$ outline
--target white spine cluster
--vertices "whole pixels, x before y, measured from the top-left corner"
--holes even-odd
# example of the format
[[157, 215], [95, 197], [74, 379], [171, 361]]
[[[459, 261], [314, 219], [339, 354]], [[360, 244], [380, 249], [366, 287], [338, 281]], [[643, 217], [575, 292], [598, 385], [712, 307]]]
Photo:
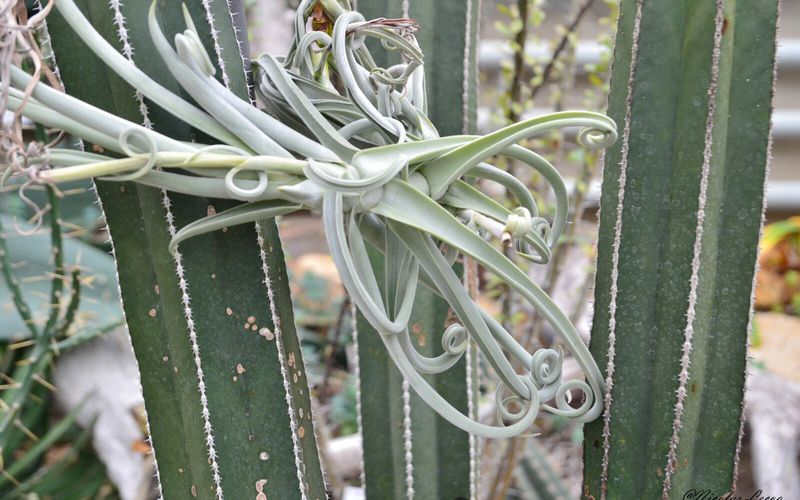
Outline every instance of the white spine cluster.
[[[763, 193], [758, 241], [761, 241], [766, 220], [767, 196], [766, 197], [767, 182], [769, 178], [772, 157], [773, 135], [772, 136], [774, 121], [770, 119], [766, 158], [764, 181], [762, 188]], [[746, 366], [743, 390], [746, 390], [749, 373], [747, 366], [750, 360], [750, 341], [753, 325], [755, 296], [759, 266], [758, 260], [756, 257], [753, 273], [751, 292], [746, 344]], [[740, 414], [740, 423], [735, 452], [732, 482], [730, 491], [734, 491], [738, 480], [740, 455], [746, 415], [745, 411], [746, 399], [742, 398]], [[773, 115], [774, 111], [775, 87], [777, 80], [777, 71], [776, 56], [779, 37], [776, 33], [772, 65], [773, 70], [770, 109], [770, 114]], [[777, 6], [778, 12], [778, 19], [780, 19], [780, 1]]]
[[[470, 500], [478, 499], [480, 488], [479, 480], [480, 476], [480, 438], [469, 432], [469, 468]], [[468, 414], [471, 419], [476, 420], [477, 414], [475, 400], [475, 391], [473, 391], [473, 379], [472, 375], [473, 369], [473, 358], [475, 351], [471, 341], [467, 344], [466, 357], [466, 377], [468, 410]]]
[[686, 324], [682, 349], [681, 365], [670, 445], [668, 453], [662, 492], [662, 499], [668, 499], [671, 486], [671, 477], [676, 469], [677, 459], [677, 449], [683, 414], [685, 407], [686, 387], [688, 383], [698, 295], [699, 275], [701, 262], [707, 194], [711, 165], [715, 111], [723, 21], [723, 7], [722, 0], [717, 0], [716, 5], [715, 30], [710, 83], [708, 90], [708, 105], [705, 131], [703, 159], [697, 214], [696, 232], [693, 250], [692, 266]]
[[[465, 30], [463, 70], [462, 109], [462, 133], [470, 134], [470, 85], [473, 81], [471, 72], [472, 68], [471, 61], [473, 57], [472, 30], [472, 24], [473, 8], [477, 8], [476, 17], [476, 28], [475, 39], [479, 39], [480, 29], [481, 0], [477, 0], [477, 5], [473, 6], [473, 0], [467, 0], [465, 12]], [[480, 492], [480, 471], [481, 439], [470, 432], [469, 437], [469, 468], [470, 500], [478, 499]], [[473, 389], [473, 361], [477, 360], [478, 351], [474, 349], [471, 341], [467, 343], [466, 358], [466, 375], [468, 414], [472, 420], [477, 420], [476, 395]], [[467, 258], [464, 263], [465, 283], [469, 294], [474, 298], [477, 294], [477, 262]]]
[[[403, 412], [403, 439], [405, 472], [406, 496], [409, 500], [413, 500], [415, 492], [414, 490], [413, 439], [411, 420], [410, 389], [408, 381], [404, 378], [401, 386], [402, 390]], [[401, 6], [403, 18], [410, 18], [410, 0], [403, 0]]]
[[[245, 51], [245, 40], [247, 40], [247, 33], [243, 33], [239, 28], [235, 18], [235, 13], [230, 0], [226, 0], [231, 21], [231, 25], [235, 35], [237, 43], [237, 49], [242, 60], [244, 73], [249, 95], [252, 95], [252, 86], [250, 82], [248, 67], [250, 69], [250, 61], [248, 56]], [[251, 99], [251, 104], [256, 104], [252, 101]]]
[[[46, 21], [43, 21], [39, 29], [40, 39], [49, 63], [53, 69], [54, 73], [61, 83], [61, 75], [55, 59], [55, 54], [52, 48], [51, 40], [47, 26]], [[115, 265], [115, 276], [118, 294], [120, 301], [124, 326], [131, 350], [133, 352], [133, 346], [128, 328], [124, 305], [124, 299], [120, 285], [118, 264], [115, 248], [109, 230], [108, 241], [111, 247], [111, 252]], [[148, 439], [150, 442], [150, 452], [153, 456], [154, 470], [158, 491], [159, 500], [163, 500], [163, 493], [158, 464], [150, 430], [149, 417], [145, 408], [144, 413], [145, 423]], [[101, 213], [105, 218], [102, 202], [96, 188], [94, 181], [91, 181], [91, 189], [95, 195], [96, 202], [100, 209]], [[117, 14], [119, 11], [119, 4], [110, 3], [115, 15], [115, 24], [117, 21]], [[139, 394], [143, 393], [140, 380], [136, 380], [139, 387]], [[84, 149], [83, 141], [79, 140], [80, 150]], [[138, 359], [134, 356], [135, 362], [139, 371]], [[41, 3], [37, 0], [37, 7], [41, 9]]]
[[[141, 373], [137, 357], [136, 358], [127, 322], [122, 291], [120, 284], [118, 262], [114, 245], [110, 232], [108, 230], [108, 239], [106, 242], [111, 248], [111, 253], [114, 263], [115, 280], [122, 313], [123, 326], [128, 343], [131, 350], [132, 358], [136, 366], [137, 372]], [[146, 406], [143, 405], [143, 414], [145, 423], [145, 427], [150, 448], [149, 452], [152, 456], [154, 473], [158, 490], [158, 500], [163, 500], [163, 491], [160, 477], [160, 473], [150, 427], [149, 418]], [[105, 219], [105, 215], [102, 202], [93, 179], [91, 182], [91, 190], [95, 196], [96, 203], [99, 207], [102, 218]], [[141, 385], [141, 379], [137, 377], [136, 382], [138, 389], [138, 394], [143, 395], [143, 389]], [[80, 149], [84, 150], [83, 140], [79, 140]]]
[[360, 456], [360, 480], [365, 498], [367, 493], [366, 486], [365, 468], [363, 448], [364, 446], [364, 439], [362, 413], [361, 390], [360, 363], [357, 322], [357, 311], [355, 305], [351, 303], [350, 308], [353, 340], [354, 356], [354, 372], [356, 383], [356, 413], [358, 432], [362, 440], [362, 452]]
[[[56, 63], [54, 51], [52, 47], [52, 43], [46, 21], [44, 18], [35, 30], [39, 38], [39, 44], [45, 60], [52, 69], [54, 74], [60, 83], [62, 83], [60, 72], [57, 64]], [[43, 7], [40, 0], [35, 0], [35, 6], [37, 10], [41, 11]]]
[[230, 87], [229, 77], [226, 68], [222, 52], [223, 48], [219, 40], [219, 32], [215, 26], [215, 21], [211, 5], [214, 0], [202, 0], [202, 4], [206, 12], [206, 20], [210, 29], [210, 33], [213, 42], [218, 65], [221, 71], [223, 83], [226, 87]]
[[[196, 371], [201, 407], [201, 415], [203, 419], [207, 451], [217, 499], [220, 500], [224, 498], [213, 432], [205, 387], [203, 370], [195, 326], [190, 302], [189, 287], [185, 275], [180, 252], [176, 251], [174, 255], [175, 267], [181, 293], [181, 300], [184, 310]], [[121, 10], [121, 4], [119, 0], [109, 0], [114, 16], [114, 20], [123, 49], [123, 55], [133, 63], [133, 48], [129, 40], [124, 16]], [[176, 230], [174, 223], [174, 217], [171, 211], [171, 201], [166, 190], [162, 189], [162, 203], [165, 210], [165, 217], [170, 237], [174, 237]], [[143, 121], [143, 127], [152, 128], [148, 110], [142, 93], [137, 91], [135, 96], [139, 104], [139, 108]]]
[[[465, 355], [466, 361], [467, 408], [469, 417], [474, 420], [478, 419], [477, 402], [477, 395], [474, 389], [473, 372], [479, 351], [475, 349], [471, 340], [467, 344]], [[480, 438], [469, 432], [469, 468], [470, 500], [475, 500], [479, 497], [480, 489]], [[474, 298], [477, 294], [478, 283], [477, 276], [477, 264], [474, 260], [467, 258], [464, 263], [464, 279], [469, 295]]]
[[[190, 301], [187, 282], [184, 276], [184, 270], [182, 264], [182, 257], [179, 252], [175, 252], [174, 258], [176, 265], [176, 271], [182, 296], [181, 300], [183, 305], [195, 364], [198, 382], [198, 389], [200, 394], [201, 412], [204, 423], [204, 429], [210, 464], [218, 500], [224, 499], [214, 441], [213, 430], [210, 420], [210, 413], [205, 389], [204, 376]], [[162, 201], [166, 212], [166, 219], [170, 236], [174, 237], [176, 232], [173, 215], [171, 211], [171, 201], [165, 191]]]
[[[257, 235], [257, 240], [268, 298], [280, 368], [288, 410], [295, 462], [300, 494], [303, 500], [307, 499], [305, 483], [303, 455], [298, 434], [298, 423], [295, 415], [293, 398], [291, 392], [291, 384], [286, 366], [287, 365], [286, 354], [282, 337], [281, 320], [276, 307], [263, 233], [260, 224], [256, 222], [255, 227]], [[203, 0], [203, 5], [206, 11], [206, 18], [209, 25], [217, 59], [225, 86], [229, 88], [230, 83], [222, 54], [222, 48], [219, 42], [219, 31], [215, 29], [213, 13], [211, 9], [212, 0]], [[238, 44], [240, 40], [230, 3], [227, 3], [231, 18], [232, 28], [235, 32]], [[239, 53], [242, 60], [245, 76], [247, 80], [247, 60], [239, 45]], [[315, 417], [310, 406], [307, 411], [312, 413], [312, 423], [316, 422]], [[320, 455], [319, 461], [321, 468], [323, 462]]]
[[628, 77], [625, 115], [621, 149], [620, 172], [618, 183], [618, 203], [616, 209], [615, 233], [613, 243], [609, 317], [608, 359], [605, 384], [606, 392], [604, 399], [603, 453], [601, 476], [601, 500], [605, 499], [607, 490], [609, 461], [611, 410], [614, 368], [616, 333], [616, 318], [620, 251], [622, 228], [622, 221], [627, 174], [631, 120], [632, 92], [636, 69], [643, 0], [638, 0], [633, 32], [630, 69]]
[[265, 249], [265, 244], [260, 224], [256, 223], [257, 241], [259, 248], [263, 271], [265, 278], [264, 283], [266, 287], [273, 322], [275, 339], [283, 382], [288, 410], [295, 462], [301, 498], [306, 500], [304, 469], [298, 434], [297, 433], [298, 424], [293, 410], [294, 406], [290, 388], [290, 383], [286, 363], [286, 356], [283, 345], [281, 324], [281, 320], [277, 312], [271, 281], [269, 277], [270, 270]]
[[414, 490], [413, 443], [413, 439], [411, 421], [410, 388], [408, 381], [404, 379], [402, 383], [403, 414], [404, 442], [405, 481], [406, 485], [406, 496], [409, 500], [413, 500], [415, 492]]
[[471, 69], [472, 49], [472, 26], [471, 22], [473, 5], [473, 0], [467, 0], [465, 12], [464, 46], [463, 71], [462, 104], [462, 133], [468, 133], [470, 108], [470, 93], [471, 91], [470, 84], [472, 80]]
[[[119, 40], [122, 44], [122, 53], [129, 61], [133, 62], [133, 48], [130, 43], [125, 22], [125, 18], [122, 13], [120, 0], [109, 0], [110, 6], [112, 10], [114, 18], [114, 23], [117, 28], [118, 36]], [[143, 125], [147, 128], [153, 128], [149, 118], [149, 113], [142, 93], [138, 90], [135, 90], [135, 97], [139, 105], [140, 113], [143, 119]]]

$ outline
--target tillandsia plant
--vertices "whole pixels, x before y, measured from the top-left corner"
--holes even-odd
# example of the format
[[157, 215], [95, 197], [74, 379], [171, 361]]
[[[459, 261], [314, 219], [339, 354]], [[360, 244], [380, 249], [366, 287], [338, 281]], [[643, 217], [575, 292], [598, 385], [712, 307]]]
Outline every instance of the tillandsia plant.
[[[149, 32], [160, 56], [193, 104], [158, 84], [106, 42], [71, 0], [59, 0], [54, 6], [88, 47], [122, 78], [150, 100], [214, 140], [209, 144], [181, 141], [120, 118], [63, 93], [26, 71], [20, 62], [8, 66], [3, 81], [9, 108], [39, 123], [73, 134], [120, 156], [42, 147], [9, 165], [7, 175], [26, 175], [31, 182], [48, 185], [86, 178], [133, 182], [187, 195], [236, 200], [239, 205], [185, 225], [173, 237], [169, 247], [174, 251], [187, 239], [216, 230], [308, 209], [321, 212], [328, 244], [344, 285], [360, 312], [380, 334], [390, 356], [416, 393], [451, 424], [476, 435], [494, 438], [518, 435], [528, 430], [541, 409], [581, 421], [593, 420], [602, 413], [603, 376], [569, 320], [526, 273], [488, 240], [494, 237], [515, 250], [516, 256], [537, 264], [546, 262], [566, 223], [568, 202], [563, 181], [551, 162], [516, 143], [557, 128], [577, 127], [579, 143], [592, 150], [609, 146], [617, 137], [614, 121], [600, 114], [577, 111], [562, 112], [519, 122], [485, 136], [440, 136], [427, 117], [423, 56], [413, 36], [417, 25], [410, 19], [367, 19], [335, 0], [302, 1], [296, 13], [294, 42], [287, 56], [262, 55], [253, 62], [253, 80], [260, 108], [239, 98], [214, 78], [215, 69], [186, 10], [184, 31], [174, 36], [174, 46], [161, 30], [155, 1], [149, 9]], [[471, 299], [451, 265], [463, 254], [507, 282], [551, 324], [584, 371], [587, 380], [561, 380], [563, 352], [549, 348], [528, 354], [505, 329]], [[473, 340], [501, 380], [496, 395], [500, 426], [485, 425], [457, 411], [420, 374], [442, 373], [458, 361]], [[408, 319], [418, 282], [445, 298], [457, 319], [441, 335], [445, 353], [434, 358], [422, 356], [410, 341]], [[531, 167], [548, 180], [555, 194], [557, 209], [552, 223], [538, 214], [536, 202], [522, 182], [487, 162], [499, 154]], [[517, 198], [518, 207], [511, 211], [471, 186], [468, 179], [487, 179], [501, 184]], [[374, 39], [401, 55], [403, 63], [386, 68], [376, 66], [365, 40]], [[383, 296], [367, 255], [366, 242], [385, 253], [386, 292]], [[519, 375], [503, 351], [526, 369]], [[583, 393], [582, 403], [572, 407], [573, 392]]]
[[[424, 400], [460, 428], [487, 437], [513, 436], [529, 428], [540, 407], [587, 421], [599, 415], [602, 381], [596, 366], [566, 318], [526, 275], [478, 234], [481, 230], [499, 237], [531, 262], [547, 262], [550, 245], [557, 240], [565, 224], [567, 200], [559, 174], [546, 160], [514, 143], [557, 127], [584, 127], [580, 136], [585, 147], [603, 147], [617, 138], [613, 122], [595, 113], [565, 112], [518, 123], [484, 137], [459, 136], [440, 138], [426, 116], [422, 56], [411, 36], [415, 25], [410, 20], [367, 20], [333, 2], [324, 3], [331, 30], [305, 30], [309, 1], [299, 7], [293, 50], [284, 58], [263, 55], [254, 63], [256, 91], [268, 114], [237, 98], [213, 78], [213, 68], [188, 15], [186, 32], [176, 35], [174, 50], [159, 28], [154, 4], [149, 19], [153, 41], [177, 80], [202, 109], [161, 88], [99, 38], [72, 3], [59, 1], [57, 9], [96, 53], [143, 94], [220, 142], [212, 145], [186, 144], [110, 115], [37, 82], [18, 66], [10, 67], [9, 107], [23, 110], [31, 119], [69, 132], [127, 157], [116, 159], [97, 154], [53, 149], [38, 158], [28, 157], [27, 175], [36, 183], [55, 183], [89, 177], [138, 182], [186, 194], [241, 200], [244, 204], [187, 225], [174, 235], [172, 249], [186, 238], [233, 225], [286, 214], [304, 208], [321, 210], [332, 255], [355, 304], [378, 331], [402, 373]], [[548, 349], [529, 355], [490, 317], [469, 299], [450, 266], [460, 252], [469, 256], [510, 283], [550, 321], [584, 368], [590, 383], [560, 380], [561, 353]], [[455, 410], [426, 383], [419, 373], [440, 373], [460, 358], [469, 337], [475, 340], [503, 382], [498, 391], [498, 406], [509, 427], [492, 427], [472, 421]], [[447, 328], [442, 339], [447, 353], [432, 360], [417, 354], [409, 340], [407, 319], [418, 279], [446, 298], [460, 321]], [[559, 205], [553, 224], [538, 216], [534, 200], [519, 182], [484, 161], [501, 153], [536, 169], [552, 183]], [[501, 183], [517, 196], [521, 206], [511, 212], [462, 181], [463, 176], [487, 178]], [[387, 266], [396, 285], [392, 297], [382, 297], [365, 253], [364, 239], [387, 252]], [[375, 67], [363, 41], [372, 36], [400, 51], [407, 62], [387, 69]], [[516, 375], [500, 346], [530, 370], [526, 376]], [[568, 405], [568, 391], [578, 388], [586, 395], [580, 409]], [[513, 412], [506, 409], [511, 400], [523, 402], [524, 411]], [[556, 407], [543, 404], [555, 398]]]

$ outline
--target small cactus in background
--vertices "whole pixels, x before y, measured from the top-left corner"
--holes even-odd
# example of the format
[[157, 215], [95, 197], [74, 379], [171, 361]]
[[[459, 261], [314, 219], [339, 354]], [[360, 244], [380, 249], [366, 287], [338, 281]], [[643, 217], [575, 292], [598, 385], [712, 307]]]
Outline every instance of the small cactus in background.
[[763, 207], [774, 74], [777, 0], [670, 2], [622, 0], [612, 70], [609, 114], [620, 126], [621, 140], [606, 153], [601, 206], [598, 264], [591, 349], [606, 375], [605, 416], [587, 426], [584, 448], [585, 465], [584, 494], [588, 498], [681, 498], [689, 488], [708, 489], [718, 495], [734, 489], [742, 428], [741, 417], [753, 279]]
[[[53, 406], [53, 393], [58, 390], [51, 382], [52, 362], [62, 354], [100, 335], [120, 327], [122, 323], [113, 295], [107, 287], [113, 279], [113, 262], [108, 256], [82, 242], [69, 240], [64, 235], [61, 205], [65, 195], [51, 187], [47, 187], [45, 213], [39, 213], [40, 222], [50, 235], [35, 234], [36, 228], [23, 224], [4, 213], [0, 213], [0, 302], [3, 317], [0, 326], [0, 370], [3, 380], [0, 407], [0, 497], [15, 498], [25, 495], [48, 495], [60, 490], [79, 497], [96, 496], [107, 481], [102, 472], [102, 463], [85, 447], [91, 431], [79, 429], [76, 423], [80, 407], [70, 412], [55, 424], [48, 424], [50, 410]], [[56, 447], [64, 452], [55, 460], [48, 458]]]

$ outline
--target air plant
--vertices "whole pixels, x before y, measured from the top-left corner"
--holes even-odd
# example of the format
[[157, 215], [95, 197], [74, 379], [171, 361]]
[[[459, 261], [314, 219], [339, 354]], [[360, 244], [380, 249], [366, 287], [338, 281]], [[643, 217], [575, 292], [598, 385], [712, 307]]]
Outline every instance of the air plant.
[[[296, 13], [294, 43], [284, 58], [265, 54], [253, 61], [254, 89], [260, 108], [237, 97], [214, 78], [215, 69], [186, 10], [186, 30], [174, 36], [174, 47], [159, 27], [155, 1], [149, 11], [149, 32], [161, 58], [194, 104], [160, 86], [104, 40], [71, 0], [59, 0], [54, 6], [97, 57], [144, 96], [209, 137], [210, 144], [179, 141], [96, 108], [66, 94], [25, 71], [20, 61], [8, 66], [2, 82], [9, 108], [49, 127], [68, 132], [102, 148], [102, 153], [40, 147], [10, 160], [6, 175], [25, 175], [31, 183], [53, 185], [77, 179], [96, 178], [112, 181], [131, 181], [189, 195], [236, 200], [242, 204], [188, 224], [176, 233], [169, 247], [174, 250], [188, 238], [234, 225], [285, 215], [303, 209], [321, 212], [330, 252], [353, 303], [380, 334], [390, 356], [418, 395], [452, 424], [475, 435], [496, 438], [518, 435], [529, 429], [541, 409], [583, 422], [595, 419], [602, 412], [603, 375], [567, 317], [528, 275], [492, 243], [497, 239], [518, 257], [537, 264], [546, 263], [566, 224], [568, 203], [565, 185], [554, 165], [518, 142], [556, 129], [578, 128], [578, 142], [587, 149], [606, 148], [618, 138], [614, 122], [601, 114], [579, 111], [560, 112], [519, 122], [484, 136], [441, 136], [427, 117], [423, 56], [413, 36], [417, 25], [410, 19], [368, 19], [333, 0], [303, 0]], [[588, 380], [561, 380], [563, 352], [545, 348], [529, 354], [501, 325], [471, 299], [451, 265], [461, 256], [468, 256], [509, 284], [549, 322], [582, 368]], [[499, 427], [477, 422], [455, 409], [421, 376], [445, 371], [458, 361], [473, 340], [501, 380], [496, 393]], [[457, 319], [442, 334], [443, 355], [431, 358], [421, 355], [411, 343], [408, 321], [418, 283], [445, 298]], [[533, 168], [549, 182], [557, 202], [552, 222], [539, 214], [535, 200], [522, 182], [487, 162], [501, 155]], [[517, 198], [518, 207], [510, 210], [479, 191], [471, 181], [482, 179], [498, 182]], [[385, 253], [386, 280], [394, 285], [384, 297], [367, 255], [366, 242]], [[387, 68], [377, 67], [365, 42], [369, 38], [398, 53], [403, 62]], [[325, 18], [306, 23], [315, 5], [321, 5]], [[571, 406], [572, 392], [584, 393], [579, 407]], [[519, 375], [503, 350], [525, 370]]]

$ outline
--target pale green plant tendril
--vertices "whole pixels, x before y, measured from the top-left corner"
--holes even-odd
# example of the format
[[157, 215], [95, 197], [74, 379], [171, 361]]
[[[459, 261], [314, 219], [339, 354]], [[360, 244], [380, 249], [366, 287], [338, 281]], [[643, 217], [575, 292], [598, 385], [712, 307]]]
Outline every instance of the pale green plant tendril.
[[[238, 200], [243, 204], [186, 225], [177, 232], [169, 247], [173, 253], [185, 239], [222, 228], [309, 209], [321, 212], [330, 251], [351, 299], [380, 335], [390, 356], [418, 395], [442, 416], [461, 429], [488, 438], [510, 437], [527, 432], [541, 409], [582, 422], [593, 420], [602, 413], [603, 376], [565, 314], [498, 246], [511, 247], [516, 255], [535, 263], [546, 263], [567, 222], [567, 189], [553, 164], [518, 143], [557, 129], [576, 128], [579, 144], [588, 149], [606, 148], [617, 139], [616, 125], [607, 116], [583, 111], [560, 112], [519, 122], [487, 135], [441, 137], [427, 116], [423, 56], [414, 37], [416, 26], [412, 20], [367, 19], [332, 0], [320, 2], [330, 22], [328, 32], [309, 29], [307, 20], [315, 1], [303, 0], [298, 8], [292, 50], [284, 57], [262, 55], [252, 64], [258, 108], [236, 97], [214, 78], [215, 69], [186, 10], [186, 30], [170, 41], [159, 27], [155, 2], [149, 12], [149, 32], [159, 53], [185, 92], [198, 104], [190, 104], [153, 81], [104, 41], [70, 0], [60, 0], [54, 4], [76, 33], [110, 68], [149, 99], [219, 142], [189, 145], [104, 112], [48, 86], [15, 66], [6, 73], [9, 108], [49, 127], [60, 129], [103, 147], [109, 155], [53, 149], [27, 161], [33, 168], [23, 174], [38, 183], [60, 183], [86, 178], [132, 181], [190, 195]], [[469, 256], [520, 294], [549, 322], [586, 374], [586, 380], [562, 380], [563, 351], [559, 348], [527, 353], [511, 334], [470, 298], [452, 267], [459, 255]], [[462, 357], [470, 340], [475, 342], [500, 380], [496, 393], [499, 427], [478, 422], [455, 410], [421, 375], [445, 372]], [[409, 333], [409, 317], [419, 283], [447, 300], [456, 319], [440, 336], [444, 354], [428, 358], [417, 351]], [[534, 197], [521, 181], [490, 163], [497, 156], [506, 156], [537, 171], [551, 186], [557, 207], [552, 222], [540, 215]], [[508, 209], [465, 180], [489, 180], [501, 184], [517, 199], [518, 207]], [[370, 38], [399, 53], [402, 63], [386, 68], [377, 67], [365, 41]], [[384, 283], [380, 283], [367, 255], [366, 241], [385, 254]]]

